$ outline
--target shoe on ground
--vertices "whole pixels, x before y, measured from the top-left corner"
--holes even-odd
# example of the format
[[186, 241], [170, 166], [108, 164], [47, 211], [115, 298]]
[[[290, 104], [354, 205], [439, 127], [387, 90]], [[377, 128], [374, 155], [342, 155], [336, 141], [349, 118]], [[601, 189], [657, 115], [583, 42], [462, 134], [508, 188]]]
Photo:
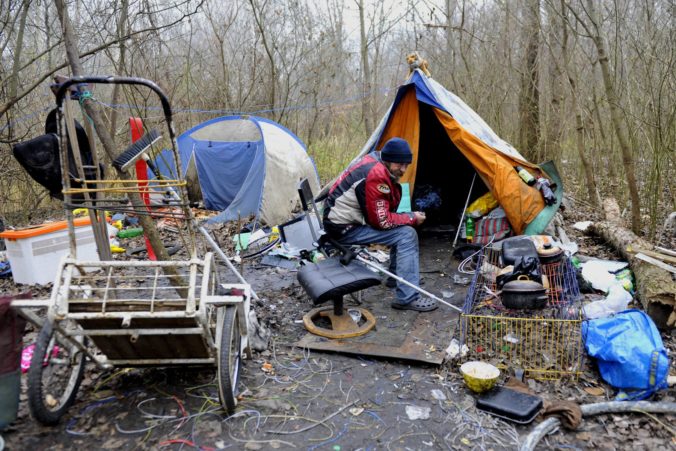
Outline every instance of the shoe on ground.
[[421, 297], [409, 303], [405, 304], [400, 303], [396, 302], [391, 303], [391, 307], [395, 309], [404, 310], [410, 310], [422, 312], [432, 311], [438, 308], [438, 304], [436, 300], [429, 298], [425, 297]]

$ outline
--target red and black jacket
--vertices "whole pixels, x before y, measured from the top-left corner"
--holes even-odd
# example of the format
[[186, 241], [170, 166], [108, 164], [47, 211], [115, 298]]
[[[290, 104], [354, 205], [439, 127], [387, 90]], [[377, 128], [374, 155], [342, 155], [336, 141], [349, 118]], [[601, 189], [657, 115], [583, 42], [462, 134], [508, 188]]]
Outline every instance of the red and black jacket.
[[396, 182], [380, 159], [378, 155], [372, 153], [363, 157], [345, 171], [330, 189], [324, 208], [324, 227], [330, 236], [339, 237], [354, 226], [367, 224], [377, 229], [385, 230], [404, 225], [415, 225], [415, 216], [411, 213], [396, 213], [401, 199], [401, 185]]

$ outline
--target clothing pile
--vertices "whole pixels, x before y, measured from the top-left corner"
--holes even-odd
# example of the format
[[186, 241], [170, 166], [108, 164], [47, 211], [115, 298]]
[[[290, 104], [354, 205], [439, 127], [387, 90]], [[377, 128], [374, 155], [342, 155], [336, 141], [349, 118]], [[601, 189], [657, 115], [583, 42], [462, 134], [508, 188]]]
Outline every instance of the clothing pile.
[[496, 241], [501, 240], [511, 235], [512, 231], [504, 210], [498, 204], [490, 191], [476, 200], [467, 208], [461, 232], [465, 232], [462, 237], [469, 241], [479, 244], [488, 244], [491, 240]]

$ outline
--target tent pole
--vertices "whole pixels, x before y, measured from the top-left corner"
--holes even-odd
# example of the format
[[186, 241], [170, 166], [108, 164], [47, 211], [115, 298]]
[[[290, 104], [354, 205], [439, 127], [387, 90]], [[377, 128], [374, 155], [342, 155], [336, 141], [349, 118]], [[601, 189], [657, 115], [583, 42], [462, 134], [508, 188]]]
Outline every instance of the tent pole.
[[476, 176], [476, 172], [475, 172], [472, 180], [466, 201], [464, 206], [462, 215], [456, 233], [453, 243], [452, 247], [455, 249], [460, 232], [460, 231], [465, 215], [468, 204], [472, 191]]

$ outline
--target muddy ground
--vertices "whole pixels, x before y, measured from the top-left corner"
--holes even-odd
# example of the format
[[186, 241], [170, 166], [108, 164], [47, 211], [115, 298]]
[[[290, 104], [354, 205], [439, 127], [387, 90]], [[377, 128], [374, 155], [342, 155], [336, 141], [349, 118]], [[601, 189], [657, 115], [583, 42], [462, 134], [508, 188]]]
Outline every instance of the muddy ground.
[[[236, 414], [226, 419], [219, 409], [213, 368], [117, 369], [104, 374], [89, 366], [76, 403], [56, 427], [43, 427], [30, 418], [23, 388], [18, 420], [3, 435], [8, 450], [47, 449], [288, 449], [333, 450], [516, 449], [537, 423], [518, 425], [476, 410], [475, 396], [464, 384], [455, 361], [439, 365], [306, 350], [294, 345], [307, 333], [299, 320], [313, 306], [296, 281], [295, 272], [261, 265], [258, 259], [244, 265], [244, 275], [262, 299], [253, 303], [261, 321], [273, 334], [267, 350], [254, 353], [253, 360], [245, 361], [240, 382], [240, 399]], [[558, 430], [540, 443], [538, 449], [637, 449], [664, 450], [676, 448], [675, 417], [635, 413], [597, 416], [584, 419], [578, 431]], [[404, 336], [418, 317], [425, 319], [435, 331], [424, 345], [430, 352], [440, 352], [458, 333], [457, 314], [447, 306], [431, 313], [401, 312], [388, 307], [394, 293], [383, 285], [364, 291], [362, 306], [374, 311], [379, 322], [375, 333], [388, 332], [391, 337]], [[421, 239], [422, 286], [461, 307], [468, 286], [454, 283], [458, 262], [450, 256], [451, 235], [428, 235]], [[527, 380], [531, 389], [548, 400], [571, 400], [581, 404], [613, 400], [616, 391], [601, 380], [593, 362], [586, 358], [582, 375], [576, 380], [566, 377], [556, 381]], [[581, 246], [583, 254], [605, 257], [610, 254], [601, 244], [570, 230], [570, 234]], [[653, 396], [654, 401], [676, 401], [676, 391], [672, 388]], [[25, 288], [0, 279], [2, 292], [18, 292]], [[664, 332], [663, 338], [673, 357], [676, 348], [674, 336]], [[33, 292], [37, 297], [45, 297], [48, 287]], [[503, 371], [499, 383], [505, 383], [510, 371]], [[35, 332], [26, 334], [28, 342]]]

